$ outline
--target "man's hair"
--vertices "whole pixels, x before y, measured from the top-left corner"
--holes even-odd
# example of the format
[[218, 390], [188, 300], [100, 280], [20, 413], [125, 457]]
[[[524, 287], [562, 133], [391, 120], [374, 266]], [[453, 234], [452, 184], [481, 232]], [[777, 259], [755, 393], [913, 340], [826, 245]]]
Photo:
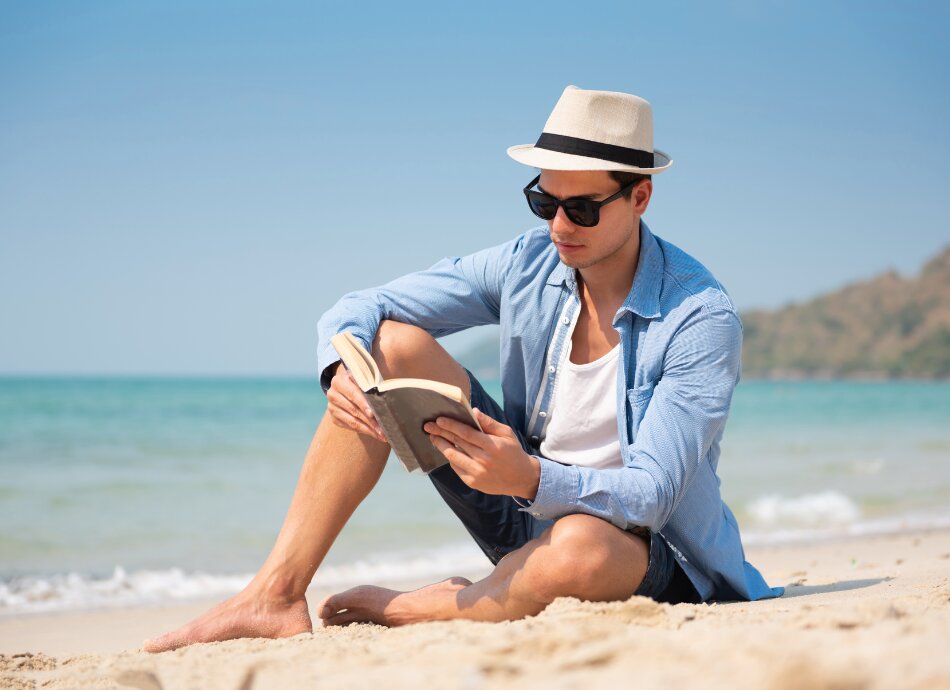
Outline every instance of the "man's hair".
[[[648, 174], [640, 174], [627, 171], [622, 171], [610, 170], [612, 171], [607, 171], [613, 180], [620, 183], [621, 187], [625, 186], [630, 183], [636, 181], [638, 182], [644, 179], [652, 179], [652, 175]], [[632, 197], [633, 188], [626, 190], [623, 196], [628, 200]]]

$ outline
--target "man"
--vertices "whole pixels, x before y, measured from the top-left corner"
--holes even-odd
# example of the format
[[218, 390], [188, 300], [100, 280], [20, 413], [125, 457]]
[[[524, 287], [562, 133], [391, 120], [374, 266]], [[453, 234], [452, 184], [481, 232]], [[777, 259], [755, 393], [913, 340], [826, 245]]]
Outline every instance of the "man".
[[[497, 622], [537, 614], [559, 595], [599, 601], [621, 600], [637, 594], [672, 603], [733, 599], [751, 600], [780, 596], [745, 559], [736, 520], [720, 497], [717, 470], [720, 441], [740, 371], [741, 323], [727, 292], [705, 267], [674, 245], [654, 235], [641, 219], [652, 195], [652, 175], [671, 166], [670, 157], [654, 148], [651, 104], [635, 95], [566, 87], [536, 144], [510, 147], [512, 158], [542, 171], [524, 190], [532, 211], [548, 222], [503, 244], [465, 257], [453, 257], [379, 287], [347, 294], [319, 320], [319, 368], [329, 407], [312, 441], [286, 520], [268, 559], [245, 590], [178, 630], [145, 644], [148, 651], [163, 651], [195, 642], [252, 636], [281, 637], [313, 630], [304, 591], [347, 519], [376, 483], [391, 449], [366, 402], [328, 341], [333, 334], [349, 329], [371, 350], [384, 376], [426, 377], [460, 386], [476, 410], [482, 433], [444, 417], [424, 427], [449, 462], [428, 477], [496, 567], [478, 583], [458, 576], [408, 593], [364, 585], [326, 598], [316, 609], [325, 626], [366, 620], [387, 625], [458, 618]], [[434, 338], [488, 322], [501, 325], [503, 410], [489, 397], [476, 379], [447, 354]]]

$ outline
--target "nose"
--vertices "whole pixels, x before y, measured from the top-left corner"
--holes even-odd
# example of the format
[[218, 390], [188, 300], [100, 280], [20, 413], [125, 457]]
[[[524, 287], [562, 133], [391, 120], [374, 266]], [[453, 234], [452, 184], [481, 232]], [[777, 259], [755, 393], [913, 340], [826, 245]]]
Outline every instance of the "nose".
[[563, 207], [559, 206], [556, 213], [555, 217], [551, 219], [551, 230], [559, 237], [563, 237], [574, 233], [577, 227], [571, 221], [568, 217]]

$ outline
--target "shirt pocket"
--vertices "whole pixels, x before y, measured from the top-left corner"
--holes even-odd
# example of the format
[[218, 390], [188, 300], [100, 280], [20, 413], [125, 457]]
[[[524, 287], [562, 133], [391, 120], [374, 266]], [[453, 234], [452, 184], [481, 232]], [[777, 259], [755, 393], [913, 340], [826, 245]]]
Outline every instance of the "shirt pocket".
[[627, 391], [628, 404], [627, 409], [628, 422], [627, 427], [628, 443], [634, 443], [636, 439], [638, 429], [647, 408], [652, 398], [654, 390], [656, 386], [656, 382], [648, 382], [648, 383], [638, 386]]

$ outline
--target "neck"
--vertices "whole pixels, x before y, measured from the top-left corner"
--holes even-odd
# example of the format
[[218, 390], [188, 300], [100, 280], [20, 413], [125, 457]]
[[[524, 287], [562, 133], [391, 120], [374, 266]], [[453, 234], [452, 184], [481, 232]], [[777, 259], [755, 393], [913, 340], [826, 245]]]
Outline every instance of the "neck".
[[616, 304], [618, 308], [626, 298], [632, 287], [639, 260], [640, 243], [639, 220], [636, 229], [631, 235], [630, 240], [620, 247], [616, 252], [593, 265], [586, 268], [578, 269], [582, 293], [586, 292], [591, 300], [599, 304]]

